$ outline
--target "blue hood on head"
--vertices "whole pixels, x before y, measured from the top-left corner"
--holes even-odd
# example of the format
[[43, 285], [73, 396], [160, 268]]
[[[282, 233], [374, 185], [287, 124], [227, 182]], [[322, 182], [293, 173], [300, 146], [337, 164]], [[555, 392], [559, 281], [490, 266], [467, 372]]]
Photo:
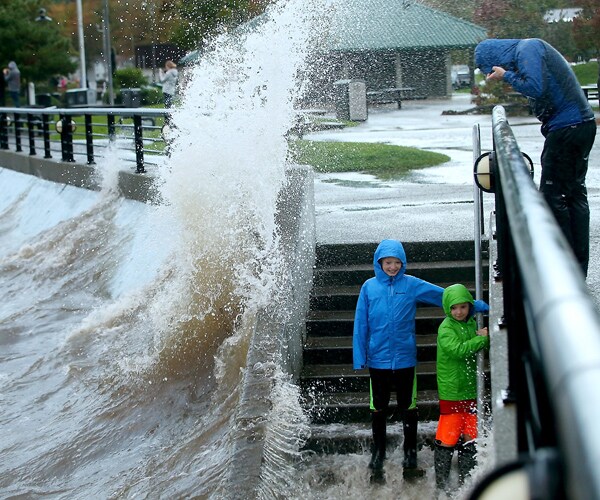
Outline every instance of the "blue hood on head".
[[403, 246], [399, 241], [387, 239], [388, 240], [382, 240], [374, 253], [373, 264], [376, 277], [379, 281], [388, 282], [390, 278], [383, 270], [380, 263], [379, 264], [380, 259], [387, 257], [394, 257], [399, 259], [402, 263], [402, 268], [396, 276], [395, 278], [402, 277], [405, 273], [407, 262], [406, 255]]
[[488, 39], [479, 43], [475, 50], [475, 65], [486, 75], [492, 72], [492, 66], [500, 66], [506, 70], [515, 71], [515, 54], [516, 48], [521, 39]]

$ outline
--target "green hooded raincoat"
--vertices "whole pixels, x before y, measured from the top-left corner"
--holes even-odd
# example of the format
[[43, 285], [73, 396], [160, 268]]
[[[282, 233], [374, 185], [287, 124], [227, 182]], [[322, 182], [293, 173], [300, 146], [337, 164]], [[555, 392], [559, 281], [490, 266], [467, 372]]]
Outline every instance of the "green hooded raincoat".
[[[446, 317], [441, 324], [438, 330], [437, 345], [437, 377], [439, 400], [458, 401], [477, 399], [477, 363], [476, 354], [479, 350], [489, 347], [489, 338], [476, 335], [477, 325], [473, 315], [473, 297], [466, 287], [460, 284], [455, 284], [446, 288], [443, 294], [442, 302]], [[470, 313], [467, 321], [456, 321], [451, 314], [451, 306], [467, 302], [471, 304]]]

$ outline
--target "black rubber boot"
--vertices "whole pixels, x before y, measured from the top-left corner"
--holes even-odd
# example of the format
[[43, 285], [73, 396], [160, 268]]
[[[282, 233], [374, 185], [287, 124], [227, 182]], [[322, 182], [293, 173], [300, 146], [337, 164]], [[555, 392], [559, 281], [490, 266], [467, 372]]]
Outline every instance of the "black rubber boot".
[[417, 468], [417, 434], [418, 414], [416, 410], [406, 410], [403, 415], [404, 453], [403, 468], [413, 469]]
[[372, 423], [373, 441], [371, 451], [372, 449], [372, 456], [368, 466], [371, 472], [370, 482], [376, 484], [386, 484], [385, 476], [383, 466], [386, 456], [386, 412], [384, 411], [372, 412]]
[[459, 483], [462, 485], [471, 472], [477, 464], [476, 453], [476, 445], [474, 440], [458, 446], [458, 459], [459, 479]]
[[436, 443], [434, 453], [434, 463], [436, 478], [436, 486], [439, 491], [447, 491], [448, 481], [451, 468], [452, 459], [454, 451], [454, 447], [448, 447], [442, 446]]
[[369, 469], [379, 469], [383, 468], [383, 463], [386, 457], [386, 412], [384, 411], [372, 412], [372, 425], [373, 441], [371, 449], [372, 451], [372, 456], [369, 465]]
[[425, 471], [418, 467], [417, 458], [417, 436], [418, 414], [416, 409], [414, 410], [406, 410], [403, 415], [403, 421], [404, 443], [403, 447], [404, 451], [403, 468], [403, 478], [406, 480], [412, 480], [425, 476]]

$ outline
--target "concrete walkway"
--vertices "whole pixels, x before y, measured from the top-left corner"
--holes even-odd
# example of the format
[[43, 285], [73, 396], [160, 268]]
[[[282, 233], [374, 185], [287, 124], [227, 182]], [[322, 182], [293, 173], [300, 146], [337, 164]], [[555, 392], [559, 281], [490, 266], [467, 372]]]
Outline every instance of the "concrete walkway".
[[[368, 120], [359, 126], [342, 130], [313, 133], [306, 139], [363, 142], [377, 142], [414, 147], [444, 153], [452, 159], [442, 166], [415, 171], [402, 181], [381, 181], [370, 175], [352, 173], [344, 174], [318, 174], [315, 188], [318, 242], [327, 243], [373, 241], [392, 236], [405, 240], [424, 239], [472, 239], [473, 229], [473, 152], [473, 128], [477, 123], [481, 129], [482, 151], [490, 151], [492, 143], [491, 115], [442, 115], [447, 110], [463, 111], [473, 107], [468, 94], [456, 94], [451, 100], [421, 101], [406, 101], [400, 110], [387, 108], [371, 109]], [[508, 117], [521, 149], [534, 160], [536, 171], [535, 181], [539, 181], [539, 158], [543, 144], [539, 123], [535, 117]], [[591, 164], [591, 172], [588, 180], [592, 193], [597, 195], [600, 179], [597, 167], [600, 163], [600, 144], [596, 144]], [[485, 195], [486, 205], [493, 202], [493, 195]]]
[[[316, 174], [315, 189], [317, 239], [319, 243], [373, 242], [386, 238], [396, 238], [402, 241], [472, 239], [474, 231], [473, 176], [473, 126], [479, 124], [483, 152], [492, 148], [491, 115], [442, 115], [444, 111], [463, 111], [473, 107], [468, 94], [455, 94], [450, 100], [406, 101], [400, 110], [387, 108], [370, 109], [368, 121], [356, 127], [311, 134], [306, 139], [363, 142], [377, 142], [422, 148], [447, 154], [452, 160], [441, 166], [412, 172], [407, 178], [399, 181], [381, 181], [370, 175], [353, 173], [343, 174]], [[600, 139], [597, 139], [590, 158], [590, 166], [587, 179], [591, 212], [591, 254], [588, 286], [599, 303], [600, 288]], [[534, 182], [539, 183], [540, 166], [539, 161], [543, 145], [539, 122], [532, 116], [509, 117], [509, 121], [521, 150], [533, 158], [535, 171]], [[485, 227], [494, 204], [493, 194], [484, 194]]]

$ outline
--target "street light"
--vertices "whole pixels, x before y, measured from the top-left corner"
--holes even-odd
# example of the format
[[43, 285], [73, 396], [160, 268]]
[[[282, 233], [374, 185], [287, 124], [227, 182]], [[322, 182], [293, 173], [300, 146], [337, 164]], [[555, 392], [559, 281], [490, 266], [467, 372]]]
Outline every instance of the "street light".
[[40, 8], [38, 13], [39, 13], [38, 17], [34, 20], [39, 22], [52, 21], [52, 17], [51, 19], [48, 15], [47, 17], [47, 12], [45, 8]]
[[[80, 88], [87, 88], [87, 78], [85, 58], [85, 52], [83, 28], [82, 0], [76, 0], [77, 8], [77, 20], [79, 44], [80, 66]], [[41, 22], [51, 22], [52, 18], [48, 16], [45, 8], [40, 8], [38, 12], [38, 16], [34, 21]]]
[[104, 31], [103, 36], [105, 61], [108, 81], [109, 103], [110, 105], [114, 105], [114, 98], [113, 79], [112, 72], [113, 74], [112, 61], [112, 52], [110, 36], [109, 15], [109, 9], [108, 0], [104, 0], [104, 14], [103, 25]]
[[[36, 100], [35, 85], [33, 81], [29, 81], [27, 85], [27, 97], [29, 105], [36, 105]], [[48, 16], [45, 8], [40, 8], [38, 12], [38, 17], [34, 18], [36, 22], [52, 22], [52, 18]]]
[[76, 0], [77, 8], [77, 15], [78, 35], [79, 43], [80, 65], [80, 88], [87, 88], [87, 76], [85, 56], [84, 36], [83, 27], [82, 0]]

